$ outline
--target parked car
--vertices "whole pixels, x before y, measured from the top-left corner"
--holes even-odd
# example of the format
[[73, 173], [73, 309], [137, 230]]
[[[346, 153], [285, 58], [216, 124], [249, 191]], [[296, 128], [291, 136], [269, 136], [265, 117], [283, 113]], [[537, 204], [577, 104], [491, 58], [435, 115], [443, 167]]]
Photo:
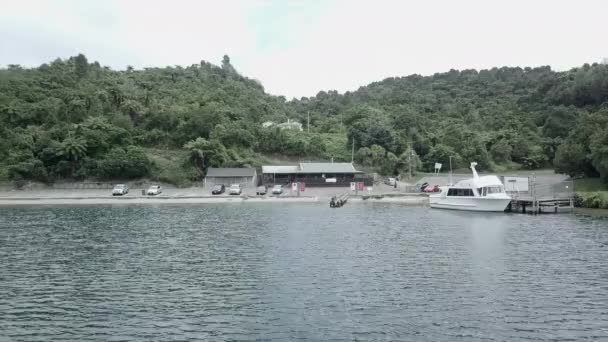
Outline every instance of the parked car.
[[161, 187], [162, 186], [157, 185], [153, 185], [149, 187], [147, 191], [147, 195], [152, 195], [150, 196], [159, 195], [161, 192], [162, 194]]
[[225, 191], [226, 190], [224, 185], [222, 184], [217, 184], [213, 186], [212, 191], [211, 190], [212, 195], [219, 195], [224, 193]]
[[242, 191], [240, 184], [232, 184], [229, 189], [229, 194], [232, 195], [241, 195]]
[[267, 194], [267, 190], [266, 186], [262, 185], [263, 186], [259, 186], [256, 190], [256, 195], [265, 195]]
[[423, 192], [424, 192], [425, 188], [430, 184], [428, 182], [424, 182], [420, 187], [420, 191]]
[[279, 195], [283, 193], [283, 186], [279, 184], [275, 185], [274, 185], [271, 192], [273, 193], [271, 194]]
[[441, 191], [438, 185], [428, 185], [423, 191], [426, 193], [430, 193], [439, 192]]
[[116, 185], [115, 185], [112, 191], [112, 195], [115, 196], [119, 196], [126, 195], [129, 191], [129, 189], [127, 185], [123, 184], [118, 184]]

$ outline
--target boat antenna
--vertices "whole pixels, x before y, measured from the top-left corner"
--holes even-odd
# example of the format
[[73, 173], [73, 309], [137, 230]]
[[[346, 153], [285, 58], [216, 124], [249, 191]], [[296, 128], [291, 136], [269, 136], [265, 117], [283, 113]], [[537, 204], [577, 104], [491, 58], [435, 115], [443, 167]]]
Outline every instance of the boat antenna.
[[452, 186], [453, 185], [452, 172], [452, 156], [449, 156], [449, 165], [450, 169], [449, 176], [449, 186]]
[[478, 174], [475, 168], [477, 164], [477, 162], [471, 162], [470, 167], [473, 173], [473, 175], [475, 179], [479, 178]]

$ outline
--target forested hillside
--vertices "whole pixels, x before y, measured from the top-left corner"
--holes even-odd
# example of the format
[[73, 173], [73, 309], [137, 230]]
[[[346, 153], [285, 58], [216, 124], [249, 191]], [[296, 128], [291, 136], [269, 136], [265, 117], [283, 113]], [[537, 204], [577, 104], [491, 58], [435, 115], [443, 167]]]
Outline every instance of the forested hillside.
[[[326, 149], [323, 142], [342, 139], [331, 135], [307, 134], [274, 128], [262, 129], [262, 121], [282, 122], [295, 116], [283, 97], [268, 96], [259, 82], [240, 76], [225, 55], [221, 68], [206, 62], [186, 67], [151, 68], [142, 70], [113, 71], [96, 63], [89, 63], [84, 55], [63, 60], [59, 59], [34, 69], [25, 69], [13, 64], [0, 72], [0, 179], [50, 181], [61, 179], [112, 179], [149, 177], [174, 183], [200, 179], [208, 166], [257, 166], [261, 161], [259, 153], [284, 155], [292, 157], [330, 158], [331, 147]], [[345, 138], [339, 144], [342, 152], [346, 143]]]
[[349, 142], [354, 138], [357, 150], [356, 159], [362, 164], [386, 166], [384, 171], [403, 168], [408, 162], [410, 145], [421, 160], [422, 168], [431, 170], [436, 161], [448, 165], [450, 155], [456, 167], [465, 167], [472, 161], [477, 161], [482, 169], [555, 167], [556, 171], [573, 175], [608, 176], [608, 65], [586, 65], [566, 72], [554, 72], [549, 67], [529, 68], [494, 68], [490, 70], [453, 70], [428, 77], [414, 75], [398, 78], [389, 78], [344, 95], [333, 92], [320, 92], [313, 98], [305, 98], [291, 103], [301, 121], [310, 113], [311, 125], [319, 132], [331, 132], [343, 125], [348, 133]]
[[[383, 80], [342, 95], [332, 91], [318, 93], [316, 97], [289, 101], [284, 98], [266, 94], [260, 83], [240, 75], [225, 55], [221, 67], [204, 62], [186, 67], [149, 68], [142, 70], [113, 71], [80, 55], [28, 69], [15, 65], [0, 70], [0, 180], [53, 182], [59, 179], [118, 179], [146, 177], [179, 184], [200, 179], [208, 166], [258, 166], [268, 157], [316, 160], [349, 160], [353, 138], [357, 163], [385, 174], [397, 174], [407, 169], [411, 160], [415, 169], [430, 169], [434, 162], [448, 163], [449, 155], [457, 168], [476, 160], [485, 169], [555, 167], [560, 173], [608, 176], [608, 65], [587, 65], [565, 72], [553, 72], [549, 67], [452, 71], [427, 77], [415, 75]], [[263, 128], [262, 123], [269, 121], [280, 123], [290, 119], [304, 123], [304, 131], [281, 129], [275, 126]], [[306, 125], [310, 116], [310, 133]]]

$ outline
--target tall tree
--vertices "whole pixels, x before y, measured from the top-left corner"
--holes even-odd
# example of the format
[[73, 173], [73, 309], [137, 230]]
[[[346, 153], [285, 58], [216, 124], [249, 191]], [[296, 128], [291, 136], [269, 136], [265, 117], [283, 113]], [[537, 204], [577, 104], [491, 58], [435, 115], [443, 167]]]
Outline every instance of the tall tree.
[[85, 55], [81, 54], [78, 54], [74, 59], [75, 72], [78, 77], [79, 78], [83, 78], [87, 75], [89, 66], [88, 61]]

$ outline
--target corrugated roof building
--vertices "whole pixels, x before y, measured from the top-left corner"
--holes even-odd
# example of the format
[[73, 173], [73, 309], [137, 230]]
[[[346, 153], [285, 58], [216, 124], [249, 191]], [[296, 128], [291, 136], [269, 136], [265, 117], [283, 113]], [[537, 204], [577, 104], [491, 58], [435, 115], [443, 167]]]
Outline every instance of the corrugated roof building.
[[361, 171], [357, 171], [354, 167], [352, 163], [300, 163], [299, 169], [299, 173], [309, 174], [318, 173], [362, 173]]
[[206, 178], [205, 176], [204, 183], [205, 187], [211, 187], [217, 184], [223, 184], [228, 187], [231, 184], [241, 184], [241, 186], [253, 186], [257, 185], [257, 172], [255, 168], [208, 168]]
[[307, 163], [309, 162], [296, 165], [272, 166], [262, 166], [263, 184], [287, 184], [293, 182], [303, 182], [310, 186], [349, 186], [352, 181], [361, 181], [368, 182], [363, 175], [363, 172], [356, 170], [352, 163]]
[[262, 166], [262, 173], [265, 174], [291, 174], [299, 172], [299, 166], [293, 165], [295, 166]]

